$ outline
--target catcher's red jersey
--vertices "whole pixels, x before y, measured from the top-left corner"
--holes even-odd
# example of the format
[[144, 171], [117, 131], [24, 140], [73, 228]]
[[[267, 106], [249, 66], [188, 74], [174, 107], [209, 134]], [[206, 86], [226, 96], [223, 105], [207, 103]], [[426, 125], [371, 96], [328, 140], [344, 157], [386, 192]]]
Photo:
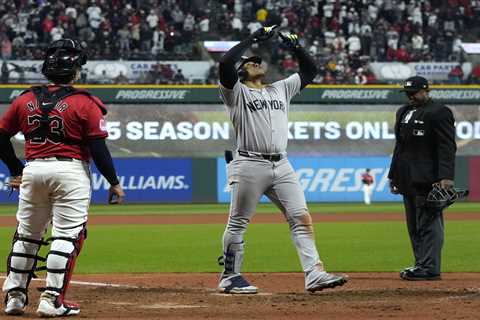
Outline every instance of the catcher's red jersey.
[[[49, 137], [26, 139], [25, 148], [25, 159], [45, 158], [55, 156], [69, 157], [88, 161], [90, 157], [87, 141], [91, 139], [106, 138], [108, 135], [102, 111], [94, 99], [103, 107], [104, 107], [97, 97], [90, 97], [84, 94], [74, 94], [58, 102], [53, 110], [49, 113], [50, 125]], [[21, 132], [26, 135], [39, 127], [42, 114], [35, 96], [32, 92], [28, 92], [15, 99], [0, 120], [0, 129], [11, 135]], [[59, 87], [49, 86], [49, 91], [53, 91]]]

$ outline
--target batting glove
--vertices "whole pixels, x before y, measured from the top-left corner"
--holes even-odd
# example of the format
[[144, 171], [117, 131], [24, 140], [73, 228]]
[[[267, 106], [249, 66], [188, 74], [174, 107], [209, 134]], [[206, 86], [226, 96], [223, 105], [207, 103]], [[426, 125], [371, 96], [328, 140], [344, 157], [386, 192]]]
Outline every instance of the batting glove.
[[265, 41], [271, 38], [276, 34], [275, 29], [279, 26], [275, 25], [272, 25], [274, 26], [267, 27], [263, 27], [254, 32], [251, 36], [252, 40], [256, 43]]
[[292, 49], [298, 48], [300, 46], [299, 43], [298, 35], [294, 34], [283, 34], [279, 32], [278, 34], [282, 41], [284, 45], [285, 45], [289, 48]]

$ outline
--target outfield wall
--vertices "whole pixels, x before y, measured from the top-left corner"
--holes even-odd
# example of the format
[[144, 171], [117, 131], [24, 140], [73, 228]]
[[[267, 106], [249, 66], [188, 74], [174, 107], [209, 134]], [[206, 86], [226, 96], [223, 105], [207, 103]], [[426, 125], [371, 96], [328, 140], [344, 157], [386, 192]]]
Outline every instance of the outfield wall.
[[[107, 126], [109, 133], [108, 144], [113, 156], [129, 202], [228, 202], [229, 194], [225, 192], [225, 165], [221, 157], [225, 149], [231, 149], [235, 142], [234, 132], [224, 108], [220, 103], [217, 86], [141, 86], [129, 85], [101, 86], [82, 86], [103, 99], [108, 105]], [[393, 128], [395, 112], [406, 99], [399, 91], [399, 86], [317, 86], [310, 86], [294, 99], [289, 115], [289, 157], [298, 175], [308, 201], [313, 202], [340, 201], [362, 201], [360, 174], [366, 167], [371, 168], [377, 181], [374, 187], [373, 201], [399, 201], [400, 197], [391, 195], [388, 190], [387, 173], [394, 142]], [[480, 186], [475, 180], [480, 174], [480, 86], [434, 86], [431, 95], [436, 99], [448, 103], [455, 115], [457, 147], [456, 182], [458, 187], [469, 187], [471, 191], [470, 200], [480, 201]], [[0, 92], [0, 115], [7, 107], [9, 102], [29, 86], [2, 85]], [[93, 202], [105, 202], [108, 185], [94, 169], [92, 173]], [[0, 163], [0, 190], [7, 191], [8, 171]], [[21, 156], [24, 140], [20, 134], [11, 139], [17, 152]], [[0, 202], [16, 202], [16, 193], [9, 197], [7, 192], [0, 192]], [[261, 108], [253, 111], [261, 112]]]
[[[131, 203], [179, 203], [202, 202], [228, 202], [230, 196], [226, 189], [226, 174], [224, 158], [115, 158], [115, 165], [120, 176], [120, 180], [127, 194], [127, 201]], [[386, 156], [380, 157], [301, 157], [291, 156], [290, 160], [298, 176], [308, 202], [362, 202], [362, 186], [360, 176], [366, 167], [371, 168], [376, 181], [374, 186], [373, 201], [400, 201], [401, 197], [390, 194], [387, 179], [390, 158]], [[480, 191], [477, 178], [480, 174], [480, 156], [468, 157], [459, 156], [456, 162], [456, 183], [458, 187], [470, 188], [471, 192], [469, 201], [480, 201]], [[93, 166], [92, 174], [93, 198], [93, 203], [104, 203], [107, 198], [108, 184]], [[9, 197], [7, 183], [9, 174], [3, 163], [0, 167], [0, 197], [0, 203], [14, 203], [19, 199], [16, 191]]]

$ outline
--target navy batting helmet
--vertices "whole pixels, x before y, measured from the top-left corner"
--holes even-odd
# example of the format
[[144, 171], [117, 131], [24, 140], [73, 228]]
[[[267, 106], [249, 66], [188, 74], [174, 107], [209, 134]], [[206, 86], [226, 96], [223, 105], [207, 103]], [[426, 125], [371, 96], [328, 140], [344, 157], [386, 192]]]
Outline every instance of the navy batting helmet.
[[69, 39], [62, 39], [52, 42], [46, 52], [46, 56], [42, 66], [42, 72], [47, 78], [50, 76], [68, 76], [73, 74], [87, 62], [87, 56], [81, 44], [75, 40]]
[[242, 56], [237, 68], [238, 77], [239, 77], [241, 81], [245, 80], [248, 75], [246, 71], [243, 68], [244, 65], [249, 62], [252, 62], [260, 64], [262, 63], [262, 58], [259, 56], [253, 56], [249, 57], [245, 56]]

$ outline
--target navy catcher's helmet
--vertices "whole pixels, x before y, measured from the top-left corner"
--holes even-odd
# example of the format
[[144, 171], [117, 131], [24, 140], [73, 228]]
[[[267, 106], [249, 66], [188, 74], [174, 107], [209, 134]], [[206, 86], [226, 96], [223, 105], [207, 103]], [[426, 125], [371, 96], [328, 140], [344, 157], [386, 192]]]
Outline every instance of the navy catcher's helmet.
[[46, 52], [46, 56], [42, 66], [42, 73], [46, 76], [66, 76], [74, 74], [79, 69], [87, 62], [87, 56], [83, 48], [79, 42], [71, 39], [59, 39], [61, 40], [54, 41], [48, 48]]
[[262, 63], [262, 58], [259, 56], [253, 56], [249, 57], [245, 56], [242, 56], [240, 61], [237, 67], [237, 71], [240, 81], [244, 81], [248, 75], [246, 71], [243, 68], [244, 65], [249, 62], [252, 62], [260, 64]]

